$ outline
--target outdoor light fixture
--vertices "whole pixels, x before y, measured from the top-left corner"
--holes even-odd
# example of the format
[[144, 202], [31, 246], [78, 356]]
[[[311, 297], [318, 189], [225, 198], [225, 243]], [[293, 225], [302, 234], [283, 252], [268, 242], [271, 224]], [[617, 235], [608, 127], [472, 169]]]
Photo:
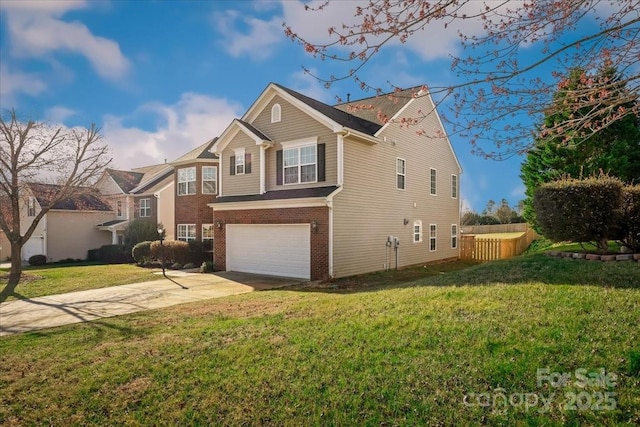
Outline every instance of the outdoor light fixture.
[[313, 232], [317, 232], [318, 230], [318, 225], [316, 220], [312, 221], [310, 225], [312, 233]]
[[166, 278], [165, 264], [164, 257], [164, 251], [163, 247], [164, 233], [165, 230], [161, 227], [158, 227], [157, 230], [159, 236], [160, 244], [161, 263], [163, 276]]
[[221, 220], [217, 220], [215, 223], [216, 228], [220, 230], [221, 230], [223, 225], [224, 225], [224, 222]]
[[403, 221], [404, 225], [408, 225], [409, 221], [409, 219], [405, 218]]

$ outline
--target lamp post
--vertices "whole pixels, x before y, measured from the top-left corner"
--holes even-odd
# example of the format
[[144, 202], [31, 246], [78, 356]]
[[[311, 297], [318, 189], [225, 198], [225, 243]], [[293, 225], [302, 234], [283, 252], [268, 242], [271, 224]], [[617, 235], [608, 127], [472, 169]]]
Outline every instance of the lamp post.
[[164, 255], [163, 244], [164, 234], [164, 230], [162, 227], [158, 227], [157, 231], [159, 235], [160, 243], [161, 260], [162, 270], [163, 276], [166, 277], [165, 266]]

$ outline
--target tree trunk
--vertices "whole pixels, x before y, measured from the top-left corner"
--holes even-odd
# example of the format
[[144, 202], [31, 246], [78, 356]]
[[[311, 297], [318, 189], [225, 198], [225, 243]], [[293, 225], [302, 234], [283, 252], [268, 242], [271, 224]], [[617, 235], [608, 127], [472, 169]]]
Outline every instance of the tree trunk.
[[21, 260], [22, 245], [11, 241], [11, 267], [8, 282], [6, 286], [0, 292], [0, 303], [6, 300], [9, 296], [13, 295], [21, 277], [22, 271], [22, 258]]

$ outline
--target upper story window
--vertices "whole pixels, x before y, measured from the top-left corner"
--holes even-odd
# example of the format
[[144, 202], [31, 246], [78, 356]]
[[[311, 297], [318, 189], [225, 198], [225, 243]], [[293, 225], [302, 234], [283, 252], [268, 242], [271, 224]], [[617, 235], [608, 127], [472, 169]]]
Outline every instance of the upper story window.
[[187, 168], [178, 169], [177, 173], [178, 177], [178, 195], [191, 195], [196, 194], [196, 167], [189, 167]]
[[151, 215], [151, 199], [147, 198], [143, 199], [140, 199], [139, 210], [139, 217], [150, 217]]
[[397, 158], [396, 163], [396, 173], [397, 181], [396, 183], [397, 189], [405, 189], [406, 183], [406, 163], [405, 159]]
[[422, 242], [422, 221], [418, 220], [414, 222], [413, 239], [414, 242], [419, 243], [417, 242]]
[[237, 149], [239, 150], [235, 150], [235, 156], [234, 174], [237, 175], [241, 175], [245, 173], [245, 150], [243, 149]]
[[430, 171], [430, 194], [432, 195], [436, 195], [437, 193], [437, 187], [436, 182], [437, 174], [436, 169], [431, 168]]
[[284, 184], [292, 184], [312, 182], [317, 182], [317, 144], [288, 148], [283, 150], [283, 166]]
[[271, 110], [271, 123], [276, 123], [281, 121], [281, 108], [280, 104], [274, 104]]
[[217, 194], [217, 166], [204, 166], [202, 169], [202, 194]]
[[452, 249], [453, 249], [457, 248], [458, 234], [458, 228], [456, 224], [452, 224], [451, 227], [451, 245]]
[[456, 197], [457, 199], [457, 175], [451, 175], [451, 197], [455, 199]]
[[35, 212], [35, 198], [33, 197], [29, 197], [28, 199], [28, 203], [27, 216], [29, 217], [33, 217], [36, 215]]
[[429, 236], [430, 240], [430, 251], [436, 251], [437, 232], [437, 228], [436, 224], [430, 224], [430, 232]]
[[122, 206], [122, 202], [123, 201], [119, 200], [117, 201], [116, 202], [116, 213], [117, 217], [122, 217], [123, 215]]
[[251, 174], [251, 153], [245, 153], [245, 148], [239, 148], [234, 150], [234, 154], [230, 158], [230, 175], [236, 175]]
[[196, 224], [177, 224], [177, 234], [178, 240], [187, 241], [196, 241]]

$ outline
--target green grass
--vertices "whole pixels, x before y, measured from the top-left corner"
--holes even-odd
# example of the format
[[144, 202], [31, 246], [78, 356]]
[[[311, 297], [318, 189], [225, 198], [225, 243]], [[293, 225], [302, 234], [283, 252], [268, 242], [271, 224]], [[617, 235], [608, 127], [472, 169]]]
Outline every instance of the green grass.
[[[127, 264], [99, 265], [71, 265], [52, 264], [39, 267], [24, 267], [23, 276], [15, 291], [19, 298], [31, 298], [62, 293], [79, 291], [162, 279], [162, 276], [153, 274], [151, 270]], [[0, 269], [0, 287], [4, 287], [7, 282], [9, 269]], [[14, 297], [9, 297], [7, 301], [17, 299]]]
[[[371, 425], [637, 425], [640, 421], [640, 329], [640, 265], [632, 262], [605, 263], [547, 257], [539, 254], [458, 269], [458, 264], [375, 274], [323, 284], [254, 293], [19, 335], [0, 339], [0, 424], [10, 425]], [[552, 372], [575, 374], [577, 369], [617, 374], [616, 386], [577, 388], [575, 384], [557, 388], [537, 383], [537, 368], [548, 368]], [[485, 408], [464, 397], [504, 394], [518, 404], [523, 393], [548, 396], [555, 393], [548, 408], [506, 404], [501, 400]], [[605, 392], [615, 392], [615, 410], [569, 410], [571, 394], [581, 395], [581, 406]]]

